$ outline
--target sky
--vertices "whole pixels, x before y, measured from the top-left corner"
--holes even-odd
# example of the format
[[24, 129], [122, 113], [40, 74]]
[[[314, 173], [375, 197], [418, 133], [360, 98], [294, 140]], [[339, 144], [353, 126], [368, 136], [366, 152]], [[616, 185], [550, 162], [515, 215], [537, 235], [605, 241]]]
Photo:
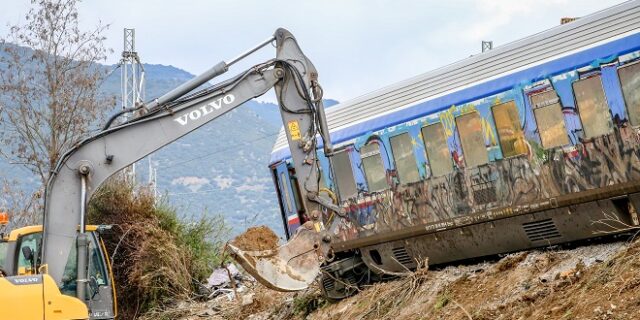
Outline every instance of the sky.
[[[136, 50], [144, 63], [172, 65], [195, 74], [201, 73], [222, 60], [229, 60], [267, 38], [279, 27], [285, 27], [295, 35], [302, 49], [318, 69], [326, 98], [345, 101], [369, 92], [479, 53], [483, 39], [493, 41], [495, 47], [523, 38], [559, 25], [561, 17], [581, 17], [623, 2], [619, 0], [450, 0], [446, 1], [372, 0], [191, 0], [174, 1], [153, 0], [87, 0], [79, 4], [80, 25], [87, 30], [101, 23], [111, 25], [105, 33], [107, 47], [115, 50], [106, 63], [118, 63], [123, 46], [123, 28], [136, 28]], [[30, 0], [0, 0], [5, 3], [0, 12], [0, 35], [6, 35], [10, 25], [21, 22], [30, 5]], [[249, 67], [274, 57], [275, 49], [268, 47], [230, 69], [229, 76], [239, 73]], [[266, 96], [262, 100], [271, 101], [274, 96]]]

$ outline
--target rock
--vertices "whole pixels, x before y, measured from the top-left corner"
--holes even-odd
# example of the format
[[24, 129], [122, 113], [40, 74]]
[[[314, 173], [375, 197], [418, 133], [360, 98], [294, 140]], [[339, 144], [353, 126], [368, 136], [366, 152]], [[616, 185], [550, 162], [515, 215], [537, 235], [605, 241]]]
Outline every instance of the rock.
[[198, 316], [203, 317], [207, 317], [215, 315], [216, 313], [217, 312], [212, 309], [209, 309], [204, 311], [199, 314], [198, 315]]
[[600, 315], [598, 314], [602, 314], [602, 308], [599, 306], [594, 309], [594, 313]]
[[242, 297], [241, 305], [244, 306], [242, 307], [247, 306], [253, 304], [254, 300], [254, 294], [248, 294], [243, 296]]

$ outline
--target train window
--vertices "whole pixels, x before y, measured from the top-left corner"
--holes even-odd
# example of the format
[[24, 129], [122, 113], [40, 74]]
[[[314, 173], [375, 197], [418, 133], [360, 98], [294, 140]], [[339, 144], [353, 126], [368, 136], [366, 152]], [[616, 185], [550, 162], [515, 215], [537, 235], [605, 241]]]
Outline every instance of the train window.
[[440, 176], [449, 173], [453, 170], [451, 155], [447, 145], [447, 141], [442, 124], [440, 123], [436, 123], [422, 128], [421, 130], [432, 175], [433, 176]]
[[281, 181], [280, 179], [281, 184], [284, 194], [285, 200], [289, 214], [293, 211], [292, 206], [291, 197], [289, 191], [290, 191], [288, 186], [287, 181], [288, 180], [285, 173], [283, 171], [281, 174]]
[[320, 165], [318, 172], [319, 182], [319, 188], [322, 189], [328, 189], [327, 185], [325, 180], [324, 171]]
[[530, 97], [531, 105], [532, 105], [542, 145], [544, 149], [549, 149], [569, 144], [569, 140], [566, 129], [563, 115], [559, 98], [554, 90], [548, 90], [531, 96]]
[[634, 126], [640, 125], [640, 63], [634, 63], [634, 64], [623, 67], [618, 70], [619, 77], [626, 106], [628, 111], [630, 123]]
[[519, 155], [526, 154], [528, 149], [524, 137], [524, 132], [523, 132], [520, 124], [519, 115], [515, 101], [510, 101], [505, 103], [499, 104], [492, 107], [493, 116], [498, 133], [499, 140], [503, 155], [505, 158]]
[[362, 162], [369, 191], [377, 191], [385, 189], [387, 187], [386, 176], [386, 172], [382, 160], [378, 143], [372, 143], [362, 147], [360, 151]]
[[349, 154], [346, 150], [335, 154], [331, 159], [331, 162], [333, 166], [334, 175], [340, 199], [345, 200], [357, 194], [357, 190], [356, 186]]
[[573, 87], [579, 113], [583, 126], [584, 133], [586, 138], [592, 138], [610, 133], [613, 129], [609, 110], [602, 84], [600, 75], [596, 75], [591, 77], [574, 82]]
[[413, 150], [413, 146], [410, 135], [407, 133], [403, 133], [390, 138], [390, 142], [399, 181], [404, 184], [419, 181], [419, 176], [416, 159]]
[[472, 167], [484, 164], [488, 162], [488, 155], [482, 128], [480, 116], [477, 112], [472, 112], [460, 116], [456, 118], [456, 125], [460, 138], [464, 160], [467, 167]]
[[295, 175], [291, 175], [291, 181], [290, 181], [292, 188], [293, 196], [296, 206], [297, 211], [302, 211], [304, 207], [302, 203], [300, 195], [299, 184], [297, 179]]

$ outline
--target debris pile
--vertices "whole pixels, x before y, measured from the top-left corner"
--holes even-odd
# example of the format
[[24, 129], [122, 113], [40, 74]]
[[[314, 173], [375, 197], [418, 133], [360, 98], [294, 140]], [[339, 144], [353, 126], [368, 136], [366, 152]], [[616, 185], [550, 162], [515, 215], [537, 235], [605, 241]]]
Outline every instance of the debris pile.
[[233, 262], [223, 267], [215, 269], [207, 281], [208, 296], [204, 299], [179, 301], [169, 308], [154, 310], [145, 314], [142, 320], [161, 319], [179, 319], [183, 320], [210, 319], [216, 320], [221, 319], [268, 319], [270, 314], [274, 312], [274, 307], [282, 305], [294, 293], [287, 293], [275, 292], [262, 286], [250, 276], [237, 269]]

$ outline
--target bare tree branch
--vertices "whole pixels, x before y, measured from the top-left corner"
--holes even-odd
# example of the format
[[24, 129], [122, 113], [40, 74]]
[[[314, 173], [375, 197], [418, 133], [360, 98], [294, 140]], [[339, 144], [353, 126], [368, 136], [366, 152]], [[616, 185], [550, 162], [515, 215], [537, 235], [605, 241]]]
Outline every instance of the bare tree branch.
[[79, 27], [77, 4], [81, 0], [31, 0], [32, 6], [22, 23], [11, 27], [7, 38], [1, 38], [0, 63], [0, 139], [3, 145], [0, 155], [12, 163], [20, 163], [40, 178], [41, 185], [45, 185], [51, 171], [62, 154], [87, 136], [92, 125], [97, 125], [104, 115], [104, 111], [114, 106], [115, 99], [103, 96], [99, 87], [108, 74], [107, 70], [99, 64], [110, 51], [104, 45], [103, 33], [109, 26], [100, 24], [90, 31], [82, 31]]

